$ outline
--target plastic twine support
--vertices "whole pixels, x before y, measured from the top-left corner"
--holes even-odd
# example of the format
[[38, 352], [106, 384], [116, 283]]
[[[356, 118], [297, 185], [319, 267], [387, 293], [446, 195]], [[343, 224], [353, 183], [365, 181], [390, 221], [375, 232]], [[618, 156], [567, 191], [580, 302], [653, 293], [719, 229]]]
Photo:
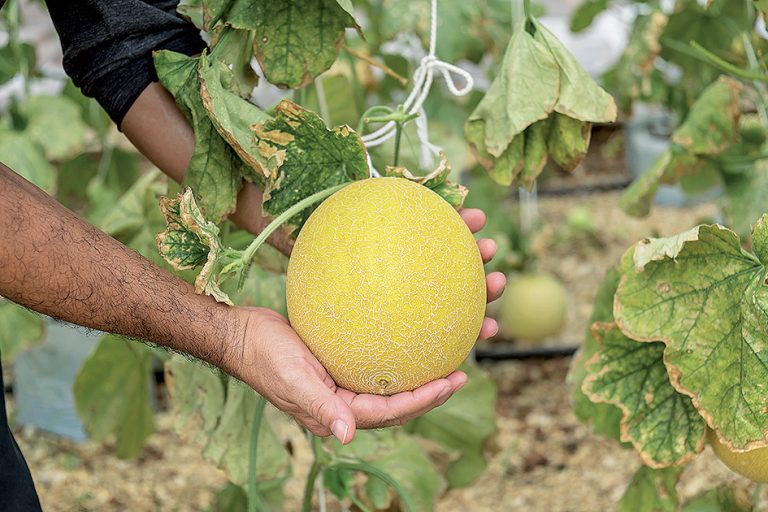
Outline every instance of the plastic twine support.
[[[403, 104], [403, 110], [409, 114], [419, 114], [417, 121], [417, 135], [422, 146], [421, 164], [425, 166], [424, 162], [429, 158], [430, 154], [437, 155], [442, 148], [429, 143], [426, 117], [422, 106], [428, 95], [436, 73], [441, 74], [450, 93], [456, 96], [463, 96], [470, 92], [474, 86], [474, 82], [470, 73], [455, 65], [438, 59], [436, 55], [437, 27], [437, 0], [431, 0], [430, 39], [428, 54], [422, 58], [414, 73], [413, 82], [413, 87]], [[396, 132], [396, 124], [393, 120], [371, 133], [361, 136], [362, 140], [368, 148], [379, 146], [394, 136]], [[464, 85], [459, 88], [454, 80], [454, 74], [464, 79]], [[371, 164], [371, 176], [379, 176]]]

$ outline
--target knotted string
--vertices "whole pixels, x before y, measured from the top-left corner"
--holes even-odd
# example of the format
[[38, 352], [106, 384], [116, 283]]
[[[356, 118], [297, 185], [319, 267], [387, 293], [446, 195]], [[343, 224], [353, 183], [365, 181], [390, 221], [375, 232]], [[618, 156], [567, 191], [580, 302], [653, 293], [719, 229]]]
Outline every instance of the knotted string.
[[[426, 115], [422, 106], [428, 95], [436, 72], [442, 75], [448, 89], [454, 96], [463, 96], [471, 91], [474, 84], [472, 76], [465, 70], [457, 66], [438, 59], [436, 55], [437, 23], [437, 0], [431, 0], [431, 19], [429, 53], [423, 57], [414, 73], [413, 82], [413, 88], [403, 104], [403, 110], [409, 115], [419, 113], [416, 119], [417, 127], [417, 133], [422, 149], [422, 165], [426, 167], [431, 159], [431, 155], [436, 155], [440, 152], [441, 148], [429, 142]], [[396, 132], [396, 124], [393, 120], [375, 131], [360, 137], [367, 148], [379, 146], [394, 136]], [[463, 78], [464, 84], [462, 88], [457, 87], [453, 75], [457, 75]], [[369, 163], [372, 176], [380, 176], [370, 163], [370, 156]]]

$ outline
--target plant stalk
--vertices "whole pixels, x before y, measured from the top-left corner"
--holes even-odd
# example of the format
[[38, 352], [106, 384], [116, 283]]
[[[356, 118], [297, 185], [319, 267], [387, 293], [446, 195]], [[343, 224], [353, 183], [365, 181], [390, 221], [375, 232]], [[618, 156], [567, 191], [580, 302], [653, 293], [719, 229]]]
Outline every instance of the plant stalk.
[[399, 159], [401, 143], [401, 139], [403, 127], [402, 123], [398, 122], [397, 121], [395, 129], [395, 141], [394, 152], [393, 165], [398, 167]]
[[220, 274], [220, 278], [231, 272], [236, 272], [240, 269], [240, 276], [238, 285], [238, 289], [241, 289], [253, 259], [256, 252], [272, 233], [276, 230], [289, 219], [309, 206], [328, 197], [349, 184], [349, 182], [330, 187], [305, 198], [292, 206], [286, 210], [277, 217], [255, 238], [236, 260], [226, 265], [222, 270]]
[[252, 426], [250, 444], [249, 462], [248, 495], [248, 512], [267, 512], [268, 508], [261, 498], [258, 491], [257, 484], [257, 466], [258, 444], [259, 436], [265, 408], [266, 400], [263, 396], [259, 395], [258, 398]]
[[312, 449], [314, 459], [306, 482], [302, 503], [302, 512], [311, 512], [313, 494], [316, 480], [325, 467], [325, 458], [322, 452], [322, 447], [320, 438], [309, 433]]

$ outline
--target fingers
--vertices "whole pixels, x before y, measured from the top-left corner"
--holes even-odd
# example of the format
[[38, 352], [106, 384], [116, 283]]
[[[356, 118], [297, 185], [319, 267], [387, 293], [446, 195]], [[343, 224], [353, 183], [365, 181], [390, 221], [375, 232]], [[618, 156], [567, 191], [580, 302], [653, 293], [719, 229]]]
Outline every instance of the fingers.
[[348, 401], [360, 428], [378, 428], [390, 426], [401, 425], [411, 419], [421, 415], [442, 404], [447, 400], [467, 382], [467, 375], [463, 372], [457, 371], [445, 378], [433, 381], [412, 391], [400, 393], [390, 396], [382, 396], [362, 394], [358, 395], [346, 390], [338, 390], [338, 394]]
[[506, 276], [500, 272], [492, 272], [486, 276], [487, 302], [492, 302], [498, 299], [503, 294], [506, 284]]
[[487, 263], [495, 256], [497, 249], [497, 243], [492, 239], [486, 238], [478, 240], [477, 244], [480, 252], [483, 263]]
[[485, 214], [481, 209], [468, 208], [459, 210], [460, 215], [467, 225], [472, 233], [475, 233], [479, 231], [484, 227], [486, 220]]
[[478, 338], [480, 340], [484, 340], [490, 338], [494, 336], [499, 332], [498, 323], [493, 319], [489, 317], [484, 317], [482, 325]]

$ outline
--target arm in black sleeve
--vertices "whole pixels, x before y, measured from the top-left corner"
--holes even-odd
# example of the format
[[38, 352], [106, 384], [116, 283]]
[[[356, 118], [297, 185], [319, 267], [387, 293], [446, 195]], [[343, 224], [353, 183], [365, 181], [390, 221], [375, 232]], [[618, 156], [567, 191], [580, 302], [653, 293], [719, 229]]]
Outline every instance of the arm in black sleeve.
[[158, 80], [152, 60], [153, 50], [167, 49], [190, 55], [201, 53], [206, 46], [194, 25], [180, 17], [176, 11], [178, 0], [46, 0], [47, 6], [62, 44], [64, 69], [85, 95], [96, 99], [119, 127], [126, 113], [139, 95], [150, 83]]

